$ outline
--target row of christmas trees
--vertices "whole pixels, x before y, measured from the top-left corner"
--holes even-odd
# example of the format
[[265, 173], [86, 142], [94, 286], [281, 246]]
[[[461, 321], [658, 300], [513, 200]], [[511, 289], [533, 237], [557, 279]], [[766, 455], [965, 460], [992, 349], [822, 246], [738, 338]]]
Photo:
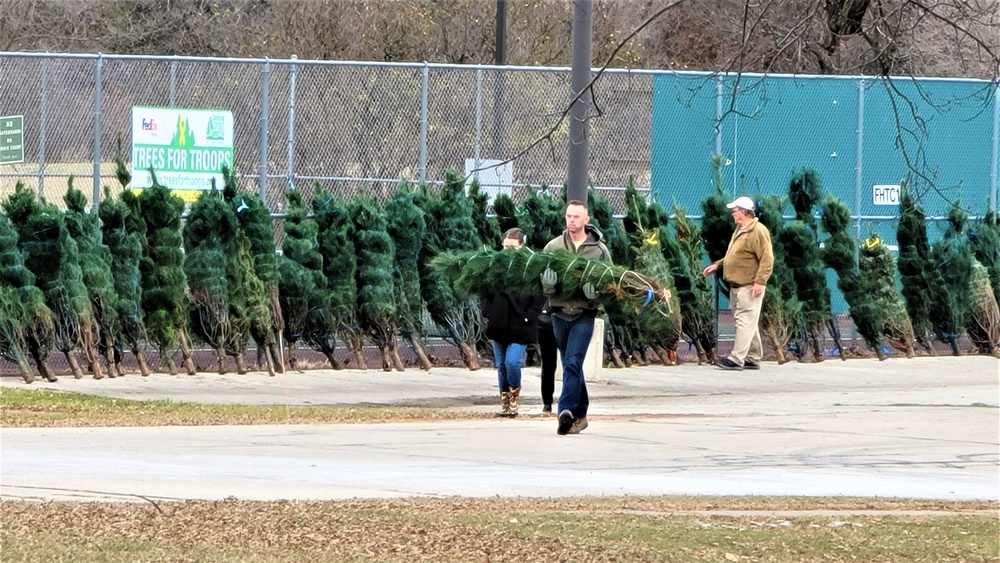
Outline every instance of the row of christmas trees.
[[[295, 368], [300, 342], [324, 354], [335, 369], [337, 339], [352, 352], [358, 367], [367, 368], [363, 348], [368, 341], [380, 349], [383, 369], [404, 369], [396, 347], [400, 336], [410, 346], [423, 370], [434, 365], [423, 344], [425, 309], [472, 370], [478, 368], [478, 352], [487, 350], [475, 296], [477, 280], [513, 282], [507, 272], [476, 271], [457, 284], [454, 271], [434, 261], [451, 252], [476, 253], [499, 246], [500, 233], [516, 225], [526, 232], [529, 247], [540, 248], [563, 229], [563, 204], [542, 187], [518, 204], [503, 194], [493, 201], [493, 216], [487, 216], [488, 199], [474, 183], [467, 194], [462, 176], [450, 171], [441, 189], [402, 183], [383, 206], [364, 192], [342, 202], [317, 185], [308, 203], [296, 189], [287, 192], [287, 214], [282, 222], [281, 253], [275, 253], [275, 223], [257, 194], [239, 190], [235, 175], [226, 169], [224, 190], [204, 192], [183, 220], [184, 203], [163, 185], [132, 192], [127, 168], [119, 161], [120, 195], [106, 192], [96, 215], [86, 211], [86, 197], [69, 182], [64, 212], [20, 185], [4, 203], [0, 223], [0, 356], [17, 364], [26, 381], [33, 379], [29, 358], [45, 378], [54, 379], [44, 360], [53, 349], [64, 353], [75, 376], [83, 376], [75, 353], [81, 349], [93, 375], [113, 375], [119, 374], [125, 347], [134, 354], [142, 374], [149, 374], [145, 347], [155, 347], [170, 373], [176, 373], [171, 352], [179, 348], [187, 372], [195, 373], [192, 337], [214, 349], [221, 373], [231, 356], [242, 373], [246, 348], [253, 339], [272, 374], [288, 363]], [[958, 353], [958, 337], [965, 331], [981, 352], [994, 353], [1000, 330], [995, 295], [1000, 289], [1000, 229], [992, 210], [970, 226], [957, 202], [949, 212], [949, 228], [941, 240], [929, 245], [923, 212], [911, 191], [904, 191], [898, 234], [902, 293], [897, 289], [895, 261], [876, 236], [860, 242], [848, 235], [849, 209], [824, 193], [817, 173], [802, 169], [792, 179], [787, 196], [758, 197], [758, 215], [773, 235], [776, 265], [762, 311], [761, 329], [782, 363], [789, 351], [802, 360], [810, 347], [816, 360], [824, 358], [821, 343], [828, 331], [844, 358], [824, 270], [834, 270], [858, 332], [881, 359], [886, 341], [911, 356], [915, 341], [930, 350], [932, 338], [947, 343]], [[733, 227], [716, 161], [716, 189], [702, 201], [703, 219], [699, 227], [675, 204], [672, 217], [659, 203], [648, 204], [631, 184], [625, 191], [626, 216], [615, 220], [610, 202], [592, 190], [588, 198], [593, 222], [603, 231], [616, 264], [644, 274], [669, 291], [652, 307], [632, 307], [613, 284], [601, 288], [609, 325], [606, 350], [614, 365], [650, 361], [649, 352], [668, 364], [676, 362], [676, 348], [683, 338], [698, 351], [699, 363], [714, 361], [717, 339], [713, 289], [700, 273], [705, 258], [716, 260], [724, 255]], [[537, 277], [524, 275], [519, 291], [537, 293]], [[785, 201], [794, 207], [794, 220], [784, 220]]]

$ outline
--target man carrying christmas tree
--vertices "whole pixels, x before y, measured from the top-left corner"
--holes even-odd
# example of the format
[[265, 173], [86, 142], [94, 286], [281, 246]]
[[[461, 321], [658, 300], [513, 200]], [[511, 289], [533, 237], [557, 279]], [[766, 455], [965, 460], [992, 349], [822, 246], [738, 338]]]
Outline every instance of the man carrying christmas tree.
[[[558, 420], [557, 435], [578, 434], [588, 426], [587, 415], [589, 400], [583, 369], [584, 360], [593, 334], [598, 308], [596, 288], [589, 282], [583, 285], [584, 299], [556, 291], [558, 274], [548, 267], [541, 275], [542, 290], [549, 299], [552, 324], [558, 348], [562, 357], [563, 369], [562, 388], [558, 403]], [[586, 259], [611, 262], [610, 253], [602, 241], [603, 235], [589, 223], [590, 218], [586, 204], [577, 200], [570, 200], [565, 207], [566, 228], [562, 235], [551, 240], [544, 248], [545, 252], [565, 251]]]
[[758, 323], [766, 284], [772, 272], [774, 259], [770, 234], [767, 228], [759, 222], [754, 212], [755, 206], [751, 198], [742, 195], [728, 205], [737, 226], [724, 257], [703, 269], [703, 276], [713, 275], [721, 266], [724, 280], [730, 285], [730, 301], [735, 321], [735, 334], [733, 350], [728, 357], [717, 360], [716, 365], [725, 370], [759, 369], [763, 352]]

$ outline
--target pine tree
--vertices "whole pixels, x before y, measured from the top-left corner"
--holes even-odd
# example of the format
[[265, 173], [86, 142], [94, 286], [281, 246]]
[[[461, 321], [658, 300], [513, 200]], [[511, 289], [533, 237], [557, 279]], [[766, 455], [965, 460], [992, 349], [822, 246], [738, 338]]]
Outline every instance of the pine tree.
[[127, 192], [123, 193], [123, 200], [130, 209], [138, 208], [145, 227], [146, 241], [140, 266], [143, 291], [141, 305], [148, 338], [156, 347], [170, 374], [175, 376], [177, 369], [169, 350], [177, 345], [180, 349], [187, 373], [193, 375], [197, 373], [189, 345], [186, 326], [186, 306], [183, 243], [181, 231], [181, 215], [184, 209], [184, 201], [158, 182], [154, 173], [151, 187], [143, 189], [134, 203]]
[[805, 328], [804, 342], [797, 346], [802, 361], [807, 348], [811, 345], [815, 362], [825, 360], [822, 342], [824, 332], [828, 329], [842, 360], [847, 358], [840, 340], [839, 329], [832, 313], [831, 294], [827, 286], [819, 246], [818, 227], [812, 213], [813, 209], [821, 200], [823, 193], [820, 175], [815, 170], [804, 168], [793, 173], [789, 188], [789, 199], [795, 211], [795, 220], [783, 229], [779, 242], [783, 247], [795, 280], [796, 296], [801, 304]]
[[44, 295], [35, 285], [35, 275], [24, 266], [24, 254], [18, 246], [18, 233], [6, 215], [0, 213], [0, 284], [0, 356], [16, 364], [24, 381], [30, 384], [34, 378], [28, 359], [33, 359], [40, 374], [49, 381], [57, 381], [56, 377], [50, 372], [44, 362], [53, 345], [55, 336], [52, 311], [46, 306]]
[[380, 350], [383, 370], [390, 371], [394, 368], [402, 372], [404, 368], [398, 353], [397, 344], [396, 310], [394, 277], [395, 247], [387, 231], [387, 223], [382, 210], [374, 199], [363, 194], [355, 198], [349, 207], [349, 212], [354, 222], [354, 246], [357, 257], [358, 316], [360, 325]]
[[183, 229], [184, 255], [184, 270], [191, 302], [190, 313], [190, 325], [193, 333], [216, 351], [217, 372], [224, 375], [228, 370], [226, 366], [227, 344], [237, 331], [232, 322], [232, 301], [230, 295], [235, 288], [227, 275], [233, 242], [238, 229], [238, 222], [219, 192], [212, 190], [202, 192], [191, 208]]
[[[300, 192], [293, 188], [286, 191], [288, 206], [286, 218], [284, 222], [285, 238], [282, 246], [283, 258], [280, 263], [281, 277], [279, 288], [282, 309], [285, 319], [285, 332], [288, 343], [289, 364], [293, 369], [297, 369], [296, 349], [298, 340], [304, 338], [311, 344], [319, 343], [319, 333], [326, 327], [332, 327], [327, 315], [329, 294], [323, 270], [324, 259], [318, 250], [318, 227], [316, 221], [308, 216], [307, 208]], [[333, 369], [340, 369], [340, 364], [333, 355], [332, 347], [327, 347], [324, 352]], [[334, 335], [328, 332], [327, 336], [331, 341]]]
[[70, 235], [78, 244], [81, 271], [94, 316], [97, 337], [98, 349], [106, 358], [109, 377], [117, 377], [121, 371], [122, 354], [119, 343], [121, 328], [117, 312], [117, 296], [111, 271], [113, 264], [110, 248], [102, 242], [102, 234], [98, 215], [86, 211], [87, 199], [82, 192], [74, 188], [70, 181], [64, 200], [67, 206], [66, 215], [66, 224]]
[[335, 330], [341, 339], [352, 352], [359, 369], [367, 369], [367, 362], [364, 355], [364, 336], [357, 319], [357, 287], [356, 282], [357, 258], [354, 246], [354, 224], [345, 205], [338, 201], [323, 188], [317, 187], [312, 204], [318, 228], [318, 247], [324, 257], [323, 270], [326, 280], [329, 299], [327, 303], [329, 316], [335, 324]]
[[509, 195], [505, 194], [499, 194], [494, 198], [493, 205], [493, 209], [496, 219], [499, 233], [504, 233], [513, 228], [521, 228], [525, 235], [530, 231], [520, 224], [520, 219], [516, 205]]
[[395, 244], [395, 265], [393, 277], [395, 285], [396, 315], [399, 332], [408, 340], [421, 368], [425, 370], [431, 369], [432, 365], [420, 337], [423, 332], [421, 316], [423, 308], [420, 291], [419, 263], [420, 251], [426, 235], [426, 224], [424, 213], [416, 203], [416, 195], [407, 182], [399, 183], [396, 190], [385, 205], [387, 220], [387, 231]]
[[500, 230], [499, 225], [496, 219], [488, 216], [489, 198], [488, 194], [482, 191], [479, 181], [474, 179], [469, 185], [468, 190], [468, 199], [472, 206], [472, 217], [475, 228], [481, 242], [485, 246], [491, 248], [498, 248], [501, 244], [500, 237], [504, 231]]
[[521, 204], [520, 220], [518, 225], [526, 235], [526, 245], [539, 251], [551, 240], [561, 234], [565, 228], [565, 198], [555, 198], [547, 186], [543, 186], [537, 189], [529, 188], [530, 194]]
[[929, 338], [933, 328], [930, 318], [931, 304], [934, 300], [934, 293], [940, 289], [944, 281], [940, 279], [940, 272], [932, 266], [930, 255], [930, 245], [926, 229], [925, 214], [917, 199], [913, 189], [903, 185], [900, 203], [900, 215], [897, 230], [897, 240], [899, 248], [898, 270], [900, 274], [901, 290], [917, 341], [931, 354], [936, 354]]
[[672, 296], [670, 315], [650, 314], [643, 309], [630, 318], [624, 314], [628, 309], [617, 307], [608, 310], [609, 320], [618, 342], [626, 345], [630, 341], [633, 349], [641, 354], [646, 348], [652, 349], [666, 366], [676, 362], [676, 349], [681, 333], [680, 307], [676, 300], [674, 282], [661, 247], [661, 240], [670, 241], [666, 229], [669, 218], [658, 204], [648, 205], [635, 188], [634, 182], [631, 178], [625, 189], [626, 216], [620, 221], [629, 243], [624, 266], [650, 275], [658, 280], [664, 288], [670, 291]]
[[446, 331], [445, 337], [459, 348], [466, 367], [476, 371], [480, 366], [475, 351], [476, 337], [482, 332], [483, 322], [478, 303], [467, 295], [461, 300], [447, 279], [438, 271], [430, 266], [430, 260], [442, 252], [451, 251], [473, 250], [483, 248], [472, 220], [472, 205], [465, 196], [462, 178], [455, 170], [449, 170], [440, 192], [436, 197], [427, 185], [422, 186], [417, 199], [418, 206], [424, 211], [427, 224], [427, 235], [420, 257], [421, 294], [431, 318]]
[[79, 263], [79, 252], [76, 242], [70, 237], [63, 212], [53, 205], [36, 200], [34, 195], [21, 185], [4, 205], [5, 210], [19, 232], [18, 246], [25, 255], [25, 265], [35, 276], [37, 285], [44, 295], [46, 303], [52, 312], [55, 325], [55, 347], [65, 355], [74, 377], [79, 378], [84, 376], [74, 352], [78, 348], [82, 350], [96, 380], [104, 377], [94, 346], [95, 334], [94, 319]]
[[763, 300], [760, 318], [761, 332], [774, 349], [779, 364], [787, 362], [786, 352], [795, 332], [803, 326], [802, 305], [798, 300], [793, 274], [788, 264], [787, 253], [781, 241], [784, 228], [784, 198], [780, 196], [759, 197], [760, 205], [758, 220], [771, 232], [774, 266]]
[[[99, 216], [101, 221], [102, 239], [108, 246], [112, 261], [111, 270], [116, 296], [116, 311], [120, 324], [120, 342], [129, 345], [137, 361], [142, 376], [148, 376], [150, 372], [145, 356], [145, 346], [147, 339], [140, 302], [142, 290], [139, 266], [143, 252], [145, 226], [140, 217], [138, 221], [134, 220], [134, 215], [138, 215], [138, 199], [126, 188], [131, 179], [126, 170], [121, 177], [123, 191], [120, 199], [113, 198], [109, 189], [105, 187], [105, 196], [99, 205]], [[137, 211], [132, 210], [124, 203], [127, 196]], [[133, 228], [142, 227], [142, 232], [129, 231], [129, 225]], [[124, 167], [123, 161], [119, 160], [117, 165]]]
[[250, 191], [240, 192], [236, 172], [223, 165], [222, 172], [225, 179], [224, 197], [235, 214], [245, 241], [237, 241], [237, 251], [240, 256], [244, 251], [249, 255], [241, 259], [241, 274], [250, 286], [247, 296], [249, 331], [257, 346], [258, 357], [262, 359], [270, 375], [275, 375], [275, 368], [284, 374], [284, 361], [277, 347], [283, 336], [283, 318], [279, 298], [278, 282], [279, 278], [278, 262], [275, 250], [274, 225], [269, 211], [257, 193]]
[[877, 237], [870, 237], [861, 251], [858, 242], [848, 234], [850, 211], [841, 201], [828, 195], [823, 204], [822, 226], [830, 236], [825, 241], [822, 256], [824, 263], [838, 274], [838, 286], [843, 293], [849, 307], [849, 313], [859, 333], [881, 361], [887, 358], [883, 350], [884, 337], [889, 337], [889, 342], [912, 358], [911, 343], [915, 338], [903, 305], [903, 299], [895, 289], [895, 265], [889, 252]]
[[684, 209], [675, 202], [674, 207], [674, 237], [671, 244], [664, 244], [665, 258], [671, 266], [680, 303], [683, 322], [682, 327], [690, 342], [694, 344], [697, 352], [699, 365], [706, 363], [710, 365], [715, 363], [717, 346], [717, 311], [714, 303], [712, 287], [702, 273], [705, 252], [702, 233], [700, 227], [688, 218]]
[[951, 347], [953, 355], [960, 355], [959, 341], [965, 328], [966, 317], [969, 311], [969, 302], [968, 283], [973, 273], [973, 256], [966, 244], [965, 227], [967, 215], [956, 202], [949, 207], [947, 216], [949, 225], [943, 237], [931, 245], [929, 254], [931, 267], [940, 274], [940, 284], [934, 294], [929, 312], [929, 316], [937, 338]]

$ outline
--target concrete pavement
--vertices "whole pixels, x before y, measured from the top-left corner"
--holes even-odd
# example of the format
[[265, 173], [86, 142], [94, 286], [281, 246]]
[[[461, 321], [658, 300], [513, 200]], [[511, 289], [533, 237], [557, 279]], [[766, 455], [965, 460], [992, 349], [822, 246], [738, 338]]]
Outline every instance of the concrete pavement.
[[[127, 428], [0, 429], [0, 496], [7, 498], [123, 500], [144, 497], [166, 499], [330, 499], [417, 496], [550, 496], [639, 494], [828, 495], [1000, 500], [1000, 363], [996, 358], [939, 356], [879, 361], [872, 359], [781, 365], [765, 362], [762, 371], [731, 372], [689, 364], [602, 371], [588, 382], [591, 398], [590, 427], [579, 436], [556, 436], [554, 418], [539, 417], [538, 368], [526, 368], [521, 418], [372, 424]], [[495, 371], [436, 368], [430, 372], [317, 371], [273, 377], [261, 374], [127, 377], [111, 380], [61, 378], [57, 383], [37, 382], [29, 386], [135, 399], [166, 399], [225, 404], [354, 405], [407, 405], [492, 412], [497, 406]], [[26, 387], [19, 378], [3, 377], [0, 386]]]

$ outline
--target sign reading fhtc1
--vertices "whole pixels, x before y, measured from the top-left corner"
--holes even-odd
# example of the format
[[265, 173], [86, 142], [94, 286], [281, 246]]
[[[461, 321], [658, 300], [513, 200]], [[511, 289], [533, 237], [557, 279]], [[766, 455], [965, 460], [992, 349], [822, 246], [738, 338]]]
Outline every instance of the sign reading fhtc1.
[[873, 205], [886, 205], [899, 206], [900, 185], [873, 185]]
[[157, 181], [187, 201], [194, 201], [204, 190], [211, 190], [213, 178], [218, 189], [222, 189], [224, 182], [221, 170], [224, 165], [232, 169], [234, 136], [233, 117], [229, 110], [220, 110], [134, 106], [132, 110], [132, 188], [152, 187], [151, 168], [155, 173]]
[[24, 161], [23, 124], [23, 116], [20, 115], [16, 116], [0, 116], [0, 164], [7, 164], [20, 163]]

